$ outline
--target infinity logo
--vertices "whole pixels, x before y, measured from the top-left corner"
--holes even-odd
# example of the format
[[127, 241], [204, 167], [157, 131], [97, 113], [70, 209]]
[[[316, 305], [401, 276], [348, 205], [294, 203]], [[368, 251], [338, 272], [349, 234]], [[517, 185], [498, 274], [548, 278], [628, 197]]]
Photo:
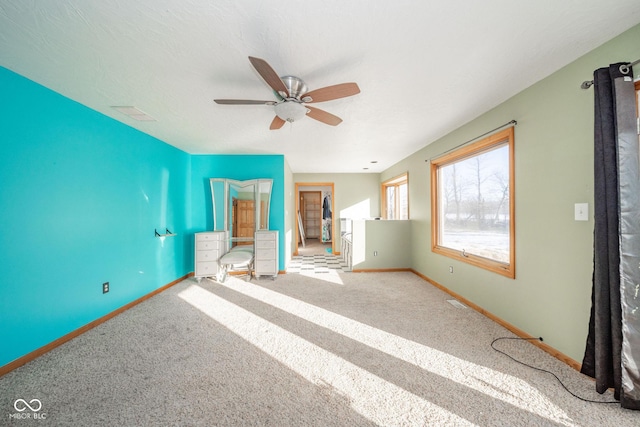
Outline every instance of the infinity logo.
[[[27, 404], [27, 401], [23, 399], [17, 399], [14, 403], [14, 407], [16, 411], [21, 412], [25, 411], [27, 408], [34, 412], [37, 412], [41, 410], [42, 406], [42, 405], [41, 401], [37, 399], [33, 399], [28, 402]], [[29, 405], [34, 403], [34, 406]]]

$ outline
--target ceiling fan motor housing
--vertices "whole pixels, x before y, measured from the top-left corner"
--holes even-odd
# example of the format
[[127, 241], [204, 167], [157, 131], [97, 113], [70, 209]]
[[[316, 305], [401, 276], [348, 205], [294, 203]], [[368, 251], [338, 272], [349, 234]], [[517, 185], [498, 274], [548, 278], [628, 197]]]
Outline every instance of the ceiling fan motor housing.
[[287, 88], [289, 92], [289, 98], [295, 98], [299, 100], [301, 95], [306, 93], [308, 90], [306, 83], [301, 79], [297, 77], [293, 76], [284, 76], [280, 78], [284, 84]]
[[306, 83], [300, 78], [293, 76], [284, 76], [280, 78], [286, 87], [289, 93], [288, 98], [285, 93], [280, 93], [283, 100], [275, 105], [275, 112], [277, 116], [286, 121], [292, 123], [303, 118], [307, 112], [307, 108], [301, 104], [300, 96], [306, 93], [308, 90]]

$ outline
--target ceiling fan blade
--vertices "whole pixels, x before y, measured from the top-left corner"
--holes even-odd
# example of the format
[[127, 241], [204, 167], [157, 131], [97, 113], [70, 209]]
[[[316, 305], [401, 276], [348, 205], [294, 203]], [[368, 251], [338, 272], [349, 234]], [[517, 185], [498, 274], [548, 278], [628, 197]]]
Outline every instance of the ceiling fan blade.
[[287, 88], [278, 75], [273, 69], [266, 61], [262, 59], [249, 56], [250, 61], [256, 70], [270, 87], [278, 93], [283, 92], [285, 93], [287, 98], [290, 95]]
[[233, 105], [274, 105], [277, 103], [274, 101], [268, 101], [248, 100], [226, 99], [214, 99], [214, 102], [218, 104]]
[[282, 128], [282, 126], [286, 123], [285, 120], [282, 119], [276, 115], [273, 120], [270, 126], [270, 130], [276, 130]]
[[324, 123], [332, 126], [336, 126], [342, 122], [342, 119], [338, 117], [323, 110], [313, 107], [308, 106], [304, 105], [308, 109], [307, 116]]
[[[356, 83], [343, 83], [314, 90], [307, 93], [302, 96], [303, 101], [313, 103], [318, 102], [322, 102], [341, 98], [355, 95], [361, 92]], [[311, 97], [310, 101], [305, 100], [306, 97]]]

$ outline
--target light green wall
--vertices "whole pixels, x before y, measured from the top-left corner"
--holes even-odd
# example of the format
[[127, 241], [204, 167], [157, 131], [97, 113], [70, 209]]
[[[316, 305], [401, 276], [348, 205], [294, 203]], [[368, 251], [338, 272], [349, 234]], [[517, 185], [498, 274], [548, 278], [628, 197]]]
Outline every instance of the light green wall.
[[[363, 174], [350, 174], [339, 173], [335, 174], [293, 174], [294, 183], [334, 183], [334, 222], [341, 218], [357, 221], [360, 233], [354, 228], [354, 269], [378, 269], [411, 268], [411, 239], [409, 223], [404, 221], [370, 221], [366, 219], [381, 217], [381, 183], [380, 174], [373, 173]], [[295, 216], [291, 221], [292, 226], [296, 227]], [[340, 243], [337, 242], [336, 251], [341, 251]], [[374, 251], [378, 253], [377, 257], [373, 255]], [[335, 231], [339, 234], [339, 227]]]
[[380, 216], [380, 178], [379, 174], [335, 173], [337, 174], [312, 174], [294, 173], [293, 178], [295, 183], [334, 183], [334, 216], [342, 218], [350, 218], [354, 219], [371, 218]]
[[411, 268], [411, 255], [410, 251], [411, 231], [410, 221], [400, 220], [353, 220], [352, 237], [353, 246], [352, 257], [352, 270]]
[[[295, 204], [295, 183], [334, 183], [333, 220], [336, 227], [335, 232], [339, 233], [339, 218], [361, 219], [366, 218], [372, 218], [380, 216], [380, 175], [373, 173], [368, 174], [350, 173], [320, 174], [294, 173], [291, 188], [292, 195], [291, 199]], [[293, 227], [297, 226], [295, 220], [295, 216], [291, 216], [289, 224]], [[296, 233], [292, 233], [291, 248], [295, 248], [293, 241]], [[336, 241], [336, 251], [340, 251], [340, 244]], [[295, 210], [295, 205], [290, 209]]]
[[[581, 363], [587, 334], [591, 300], [592, 250], [593, 220], [580, 222], [574, 220], [574, 203], [587, 202], [593, 214], [593, 89], [584, 90], [579, 87], [583, 81], [592, 79], [593, 70], [620, 61], [634, 61], [640, 58], [640, 25], [630, 30], [534, 85], [495, 108], [381, 173], [381, 181], [408, 170], [410, 186], [409, 190], [412, 231], [412, 267], [418, 271], [533, 336], [542, 336], [546, 343]], [[424, 160], [437, 156], [448, 149], [497, 127], [513, 119], [519, 122], [515, 129], [516, 276], [514, 280], [432, 253], [430, 248], [431, 232], [429, 163]], [[454, 266], [454, 274], [449, 273], [449, 265]]]

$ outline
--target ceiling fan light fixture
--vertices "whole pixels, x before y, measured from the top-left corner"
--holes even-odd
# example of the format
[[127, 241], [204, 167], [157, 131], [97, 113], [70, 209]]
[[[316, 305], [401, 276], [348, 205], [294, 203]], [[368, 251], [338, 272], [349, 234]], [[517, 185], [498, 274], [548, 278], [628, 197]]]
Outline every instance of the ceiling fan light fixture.
[[297, 102], [289, 101], [285, 101], [275, 105], [275, 112], [278, 117], [288, 122], [292, 123], [303, 118], [307, 113], [307, 108], [301, 104]]

